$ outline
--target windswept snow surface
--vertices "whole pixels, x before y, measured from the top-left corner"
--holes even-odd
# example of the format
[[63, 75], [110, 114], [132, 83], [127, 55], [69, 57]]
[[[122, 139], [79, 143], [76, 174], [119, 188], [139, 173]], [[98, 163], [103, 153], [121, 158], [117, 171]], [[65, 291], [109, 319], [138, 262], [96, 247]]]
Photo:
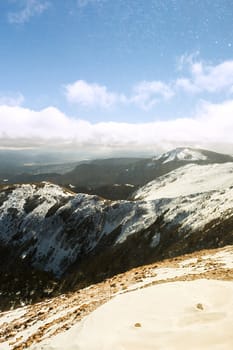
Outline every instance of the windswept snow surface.
[[[83, 334], [83, 328], [90, 326], [89, 338], [93, 329], [88, 318], [84, 318], [92, 312], [115, 296], [127, 295], [131, 298], [132, 292], [146, 287], [157, 286], [158, 284], [182, 281], [208, 279], [231, 281], [227, 286], [233, 283], [232, 265], [233, 257], [233, 245], [213, 250], [205, 250], [148, 265], [138, 267], [86, 288], [81, 289], [14, 310], [0, 313], [0, 350], [6, 350], [35, 349], [40, 350], [53, 349], [57, 343], [57, 333], [63, 334], [62, 341], [67, 339], [64, 349], [74, 344], [74, 350], [84, 349], [75, 345], [75, 337]], [[207, 305], [204, 301], [205, 292], [202, 296], [202, 288], [200, 288], [196, 296], [197, 300], [187, 311], [191, 311], [196, 308], [196, 312], [211, 311], [208, 316], [206, 312], [203, 317], [209, 317], [213, 310], [209, 299]], [[145, 338], [148, 330], [145, 326], [145, 314], [139, 315], [124, 328], [124, 333], [135, 328], [135, 332], [141, 328], [140, 334]], [[154, 330], [159, 337], [158, 325], [155, 321], [157, 312], [156, 307], [160, 302], [159, 297], [155, 300], [151, 300], [151, 313], [148, 317], [154, 325]], [[163, 302], [165, 312], [170, 303], [179, 299], [180, 288], [174, 288], [171, 300], [167, 303]], [[110, 332], [110, 337], [118, 321], [114, 321], [115, 314], [111, 310], [107, 320], [113, 328]], [[106, 344], [103, 349], [108, 350], [112, 349], [106, 340], [107, 336], [102, 329], [99, 336]], [[73, 326], [78, 331], [71, 334], [66, 332]], [[121, 316], [127, 315], [128, 309], [127, 302]], [[147, 305], [142, 300], [142, 307], [147, 311]], [[230, 349], [220, 344], [218, 349]], [[140, 323], [142, 327], [134, 327], [135, 323]], [[208, 327], [207, 321], [200, 326]], [[63, 343], [61, 343], [55, 348], [60, 349]], [[222, 299], [228, 296], [223, 292]], [[107, 319], [102, 321], [104, 328]], [[178, 314], [174, 312], [174, 320]], [[180, 347], [174, 347], [170, 349], [180, 349]], [[222, 300], [224, 304], [229, 300]], [[86, 348], [96, 350], [95, 346], [91, 348]], [[182, 327], [184, 332], [187, 327]], [[94, 339], [98, 340], [95, 333]], [[140, 350], [144, 349], [143, 343]], [[228, 311], [226, 303], [226, 314]], [[158, 318], [160, 316], [158, 307]], [[128, 311], [131, 312], [131, 306]], [[159, 346], [151, 349], [159, 348]]]
[[216, 190], [221, 190], [233, 186], [233, 163], [222, 163], [224, 164], [200, 165], [192, 164], [184, 166], [173, 171], [150, 182], [138, 190], [134, 195], [134, 199], [154, 200], [160, 198], [171, 198], [190, 195], [196, 193], [201, 193]]
[[31, 346], [32, 350], [86, 350], [140, 350], [165, 349], [194, 350], [233, 349], [233, 335], [232, 331], [233, 317], [233, 281], [201, 280], [161, 284], [120, 295], [100, 307], [80, 323], [74, 326], [68, 331], [42, 343], [37, 346]]

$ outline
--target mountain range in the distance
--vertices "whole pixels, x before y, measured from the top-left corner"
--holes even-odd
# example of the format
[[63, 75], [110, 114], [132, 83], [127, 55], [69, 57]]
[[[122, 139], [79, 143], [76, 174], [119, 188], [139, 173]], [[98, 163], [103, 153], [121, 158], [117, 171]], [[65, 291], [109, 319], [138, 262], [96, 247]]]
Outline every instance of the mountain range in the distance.
[[[21, 153], [17, 159], [16, 153], [10, 153], [9, 157], [0, 153], [0, 184], [29, 183], [35, 183], [43, 181], [47, 181], [70, 188], [76, 193], [83, 192], [89, 194], [95, 194], [110, 199], [128, 199], [136, 189], [142, 186], [158, 177], [184, 165], [192, 163], [201, 165], [217, 163], [233, 162], [233, 156], [205, 150], [186, 147], [180, 147], [163, 154], [149, 158], [113, 158], [89, 160], [76, 162], [60, 163], [54, 163], [54, 159], [49, 156], [42, 156], [43, 160], [49, 163], [39, 165], [39, 154], [35, 158], [36, 162], [32, 164], [32, 155]], [[26, 159], [31, 162], [25, 163]]]

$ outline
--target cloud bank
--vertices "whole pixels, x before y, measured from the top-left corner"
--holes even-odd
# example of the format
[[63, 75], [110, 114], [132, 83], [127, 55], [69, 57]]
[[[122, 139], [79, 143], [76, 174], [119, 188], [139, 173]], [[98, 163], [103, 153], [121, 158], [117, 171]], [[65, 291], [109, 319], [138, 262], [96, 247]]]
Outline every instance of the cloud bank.
[[[172, 81], [166, 82], [155, 80], [139, 82], [133, 86], [130, 93], [115, 92], [110, 90], [105, 86], [97, 83], [90, 83], [83, 80], [78, 80], [64, 86], [64, 92], [68, 103], [79, 105], [85, 108], [113, 108], [120, 104], [126, 106], [133, 106], [145, 110], [152, 109], [157, 103], [171, 99], [179, 95], [183, 98], [188, 95], [195, 95], [196, 101], [199, 105], [195, 113], [188, 117], [165, 120], [156, 120], [152, 122], [142, 123], [102, 122], [94, 123], [68, 116], [57, 108], [49, 107], [38, 111], [22, 107], [24, 97], [20, 93], [0, 95], [0, 148], [19, 148], [23, 147], [73, 149], [85, 150], [90, 149], [92, 153], [106, 153], [118, 151], [125, 155], [124, 151], [154, 152], [166, 150], [173, 147], [187, 145], [213, 149], [233, 154], [233, 60], [214, 65], [198, 59], [198, 55], [183, 55], [179, 63], [179, 77]], [[216, 101], [216, 97], [224, 102], [200, 102], [200, 93], [206, 93]]]
[[56, 108], [50, 107], [39, 111], [35, 111], [18, 106], [8, 106], [4, 105], [0, 106], [0, 147], [5, 148], [12, 147], [16, 148], [27, 147], [50, 147], [68, 149], [79, 149], [92, 148], [96, 151], [99, 147], [100, 152], [108, 150], [126, 150], [133, 149], [142, 151], [147, 150], [154, 152], [174, 147], [180, 145], [190, 145], [209, 148], [233, 153], [233, 100], [229, 100], [219, 104], [214, 104], [206, 102], [201, 105], [195, 116], [191, 118], [182, 118], [170, 120], [136, 124], [112, 122], [102, 122], [94, 124], [84, 120], [72, 118], [66, 115]]

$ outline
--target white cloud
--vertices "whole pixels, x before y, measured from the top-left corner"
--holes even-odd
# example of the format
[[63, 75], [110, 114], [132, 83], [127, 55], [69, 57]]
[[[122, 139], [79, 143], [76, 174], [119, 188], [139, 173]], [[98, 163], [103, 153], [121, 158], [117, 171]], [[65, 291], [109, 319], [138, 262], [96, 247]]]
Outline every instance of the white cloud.
[[104, 122], [93, 124], [87, 121], [70, 118], [54, 107], [50, 107], [39, 111], [35, 111], [20, 107], [0, 106], [0, 147], [20, 147], [24, 146], [33, 147], [61, 147], [64, 149], [76, 149], [80, 150], [88, 148], [95, 152], [122, 152], [123, 155], [126, 150], [136, 150], [142, 152], [146, 150], [154, 151], [158, 150], [171, 148], [179, 145], [193, 145], [201, 147], [218, 149], [233, 152], [233, 141], [232, 137], [233, 133], [233, 99], [219, 104], [215, 104], [204, 102], [193, 118], [182, 118], [171, 120], [137, 124], [110, 122]]
[[183, 55], [180, 59], [178, 65], [178, 70], [184, 72], [185, 74], [173, 81], [167, 83], [158, 80], [148, 81], [142, 81], [133, 86], [132, 92], [126, 95], [122, 93], [110, 92], [107, 87], [96, 83], [89, 83], [83, 80], [79, 80], [65, 86], [65, 94], [68, 101], [74, 103], [87, 107], [97, 107], [108, 108], [115, 105], [120, 104], [134, 105], [142, 109], [147, 110], [152, 109], [154, 106], [162, 101], [167, 100], [177, 95], [180, 91], [193, 94], [209, 93], [212, 94], [220, 93], [227, 98], [233, 94], [233, 60], [225, 61], [217, 65], [213, 65], [200, 60], [198, 52], [191, 55]]
[[198, 59], [197, 55], [191, 55], [189, 56], [182, 56], [180, 62], [179, 66], [179, 70], [184, 69], [187, 65], [188, 69], [189, 77], [184, 77], [177, 79], [176, 84], [175, 84], [177, 88], [180, 88], [188, 92], [197, 93], [205, 92], [212, 93], [223, 92], [227, 92], [231, 93], [233, 85], [233, 60], [225, 61], [217, 65], [213, 65], [208, 63], [203, 62]]
[[134, 93], [130, 100], [130, 101], [134, 103], [140, 107], [146, 110], [149, 109], [159, 102], [162, 100], [160, 99], [166, 100], [172, 97], [174, 94], [170, 86], [160, 81], [144, 81], [137, 84], [134, 88]]
[[94, 83], [89, 83], [83, 80], [79, 80], [71, 84], [65, 85], [65, 94], [68, 101], [72, 103], [79, 104], [86, 107], [94, 107], [98, 106], [99, 107], [108, 108], [117, 103], [117, 102], [121, 102], [125, 100], [125, 97], [122, 95], [108, 91], [107, 87]]
[[8, 19], [9, 23], [16, 24], [23, 24], [29, 21], [31, 17], [42, 14], [49, 6], [49, 2], [44, 0], [24, 0], [24, 4], [23, 8], [18, 11], [8, 13]]
[[135, 105], [143, 109], [147, 110], [153, 107], [154, 105], [162, 100], [170, 99], [174, 94], [171, 88], [166, 84], [160, 81], [144, 81], [139, 83], [133, 87], [133, 93], [129, 96], [109, 91], [106, 86], [104, 86], [94, 83], [89, 83], [83, 80], [79, 80], [71, 84], [65, 85], [65, 93], [66, 97], [69, 102], [81, 105], [87, 107], [97, 107], [108, 108], [114, 105], [119, 104], [129, 104]]
[[23, 95], [20, 93], [16, 93], [12, 94], [0, 94], [0, 105], [14, 106], [18, 106], [23, 104], [24, 100], [25, 100]]

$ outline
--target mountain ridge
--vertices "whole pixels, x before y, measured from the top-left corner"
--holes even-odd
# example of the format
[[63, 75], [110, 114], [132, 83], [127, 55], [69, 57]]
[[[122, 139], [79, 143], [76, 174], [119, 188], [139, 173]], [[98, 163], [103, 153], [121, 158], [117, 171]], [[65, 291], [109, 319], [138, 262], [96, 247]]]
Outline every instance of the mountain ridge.
[[[111, 201], [100, 197], [83, 194], [77, 194], [53, 184], [47, 183], [3, 186], [0, 192], [0, 243], [5, 265], [9, 265], [22, 276], [18, 261], [22, 262], [22, 270], [25, 263], [32, 268], [35, 277], [41, 270], [40, 280], [50, 287], [51, 295], [74, 289], [100, 281], [115, 274], [143, 264], [202, 249], [221, 247], [227, 244], [233, 244], [233, 177], [232, 182], [228, 182], [222, 187], [213, 189], [209, 187], [206, 192], [189, 193], [171, 198], [166, 197], [149, 199], [147, 197], [131, 201]], [[210, 169], [221, 168], [231, 177], [233, 164], [229, 163], [220, 165], [210, 165], [207, 172], [210, 177]], [[180, 171], [186, 173], [189, 168], [198, 168], [200, 165], [187, 165], [166, 175], [168, 178]], [[30, 298], [27, 291], [23, 302], [38, 301], [39, 295]], [[0, 273], [5, 277], [6, 270], [3, 265]], [[8, 305], [12, 305], [13, 300], [8, 299]], [[2, 290], [2, 296], [10, 291]], [[40, 297], [46, 297], [46, 293], [42, 292]], [[5, 253], [4, 249], [12, 252], [12, 254]], [[192, 169], [191, 173], [195, 178], [195, 173]], [[36, 282], [31, 284], [35, 289]], [[208, 184], [208, 176], [205, 180]], [[13, 290], [11, 294], [14, 300]], [[157, 181], [162, 182], [160, 177]], [[7, 271], [9, 278], [11, 274]], [[162, 188], [166, 187], [164, 183]]]

